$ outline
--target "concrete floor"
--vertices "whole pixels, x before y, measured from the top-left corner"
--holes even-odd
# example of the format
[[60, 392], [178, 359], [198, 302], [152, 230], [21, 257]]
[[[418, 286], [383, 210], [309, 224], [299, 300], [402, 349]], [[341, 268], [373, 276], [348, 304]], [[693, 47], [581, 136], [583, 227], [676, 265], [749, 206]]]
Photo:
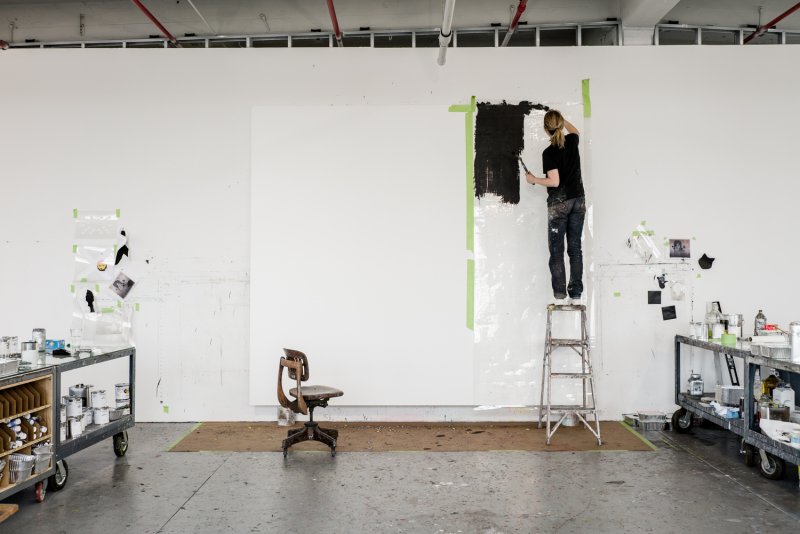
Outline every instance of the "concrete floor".
[[126, 458], [116, 459], [108, 441], [68, 458], [70, 478], [64, 491], [48, 493], [44, 504], [35, 504], [32, 490], [23, 491], [5, 502], [19, 502], [21, 511], [0, 526], [0, 532], [55, 533], [115, 533], [332, 532], [508, 533], [515, 532], [677, 532], [769, 533], [796, 532], [800, 526], [800, 496], [796, 468], [781, 482], [768, 481], [742, 463], [735, 438], [721, 430], [698, 428], [688, 435], [654, 432], [647, 435], [660, 449], [654, 452], [560, 453], [512, 452], [432, 453], [339, 453], [335, 459], [325, 452], [293, 452], [285, 462], [280, 453], [166, 453], [166, 449], [193, 426], [189, 424], [140, 424], [129, 431], [130, 447]]

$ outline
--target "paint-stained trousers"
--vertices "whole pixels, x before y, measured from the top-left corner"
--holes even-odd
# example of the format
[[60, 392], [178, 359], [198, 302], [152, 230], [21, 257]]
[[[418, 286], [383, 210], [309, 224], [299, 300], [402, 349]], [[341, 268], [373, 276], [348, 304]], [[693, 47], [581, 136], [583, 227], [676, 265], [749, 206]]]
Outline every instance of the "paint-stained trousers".
[[[580, 197], [561, 202], [548, 206], [548, 239], [550, 255], [549, 266], [551, 274], [553, 294], [558, 299], [567, 297], [578, 298], [583, 294], [582, 276], [583, 272], [583, 263], [581, 243], [581, 236], [586, 212], [585, 197]], [[564, 256], [565, 239], [566, 237], [566, 250], [570, 260], [570, 276], [568, 285], [566, 279]]]

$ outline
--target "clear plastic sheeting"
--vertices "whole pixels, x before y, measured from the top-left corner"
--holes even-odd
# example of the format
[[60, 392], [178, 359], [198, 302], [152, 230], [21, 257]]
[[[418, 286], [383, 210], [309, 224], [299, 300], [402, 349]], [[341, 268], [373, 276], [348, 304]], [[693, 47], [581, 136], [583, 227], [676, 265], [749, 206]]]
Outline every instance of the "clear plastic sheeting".
[[74, 257], [74, 269], [73, 280], [77, 282], [99, 282], [106, 283], [113, 280], [113, 276], [115, 256], [115, 249], [113, 244], [94, 244], [92, 245], [77, 245]]
[[75, 238], [78, 240], [100, 240], [113, 241], [119, 233], [120, 225], [120, 219], [117, 210], [109, 211], [89, 211], [75, 210]]
[[[475, 200], [475, 399], [479, 409], [539, 405], [547, 314], [546, 306], [553, 301], [549, 266], [547, 206], [545, 187], [528, 185], [520, 166], [520, 204], [503, 203], [500, 198], [490, 194]], [[547, 104], [559, 111], [581, 131], [580, 145], [583, 178], [587, 201], [587, 213], [583, 236], [584, 292], [591, 309], [593, 299], [592, 218], [591, 178], [587, 161], [589, 137], [583, 129], [583, 114], [580, 102]], [[550, 142], [543, 128], [544, 111], [532, 110], [525, 120], [525, 146], [521, 156], [533, 175], [542, 176], [542, 152]], [[557, 404], [579, 404], [583, 402], [580, 381], [553, 381], [552, 403]], [[552, 334], [556, 337], [580, 337], [580, 313], [555, 312]], [[580, 358], [576, 354], [560, 350], [554, 355], [553, 370], [565, 372], [580, 369]], [[589, 316], [590, 338], [592, 320]]]
[[126, 256], [120, 266], [115, 265], [117, 252], [128, 240], [122, 233], [118, 211], [87, 211], [75, 210], [74, 264], [72, 286], [73, 294], [72, 329], [73, 337], [81, 339], [81, 348], [107, 348], [133, 345], [131, 324], [132, 306], [122, 300], [120, 287], [115, 287], [122, 285], [126, 297], [129, 290], [127, 282], [129, 278], [120, 271], [128, 262]]

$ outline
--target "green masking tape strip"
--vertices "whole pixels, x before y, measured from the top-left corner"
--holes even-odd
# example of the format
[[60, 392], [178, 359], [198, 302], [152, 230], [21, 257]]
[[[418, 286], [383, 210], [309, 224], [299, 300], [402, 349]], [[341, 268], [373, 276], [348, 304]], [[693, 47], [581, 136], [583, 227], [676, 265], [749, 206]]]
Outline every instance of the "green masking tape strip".
[[646, 220], [642, 220], [640, 223], [641, 226], [646, 226], [647, 222]]
[[162, 410], [163, 408], [163, 413], [169, 414], [169, 406], [167, 405], [163, 405]]
[[119, 218], [120, 218], [121, 211], [118, 207], [116, 210], [116, 217]]
[[697, 273], [697, 276], [696, 276], [698, 279], [701, 278], [701, 273]]
[[621, 425], [637, 437], [644, 443], [649, 446], [653, 450], [659, 450], [653, 443], [627, 424], [623, 422], [619, 422], [620, 426]]
[[113, 247], [114, 256], [116, 257], [117, 251], [117, 247], [116, 243]]
[[474, 260], [470, 259], [467, 262], [467, 328], [470, 330], [474, 330], [474, 286], [475, 264]]
[[468, 105], [453, 105], [448, 108], [449, 112], [461, 112], [465, 113], [465, 153], [466, 183], [466, 200], [467, 250], [474, 251], [474, 145], [473, 141], [474, 133], [474, 113], [476, 109], [476, 97], [472, 96]]
[[99, 284], [96, 284], [95, 288], [98, 293], [100, 292], [100, 288]]
[[78, 218], [78, 209], [73, 209], [73, 218]]
[[80, 282], [84, 283], [88, 282], [88, 279], [86, 278], [82, 278], [81, 277]]
[[117, 301], [117, 306], [118, 308], [122, 308], [122, 301], [117, 300], [119, 301]]
[[72, 251], [74, 255], [77, 251], [77, 245], [73, 244], [72, 247]]
[[640, 237], [642, 234], [642, 232], [638, 231], [633, 231], [632, 234], [633, 237]]
[[135, 305], [135, 311], [140, 311], [140, 305], [141, 304], [137, 303]]
[[70, 285], [70, 292], [73, 293], [75, 292], [75, 287], [74, 285]]
[[621, 292], [614, 292], [613, 295], [615, 297], [621, 297]]
[[105, 308], [101, 308], [100, 312], [104, 314], [113, 313], [115, 312], [115, 309], [112, 307], [103, 307]]
[[587, 118], [591, 117], [591, 110], [590, 87], [590, 80], [585, 78], [582, 82], [583, 112], [584, 110], [583, 117]]
[[191, 428], [182, 435], [172, 444], [165, 450], [169, 452], [174, 448], [185, 438], [189, 435], [197, 430], [204, 423], [200, 422], [201, 423], [197, 423]]

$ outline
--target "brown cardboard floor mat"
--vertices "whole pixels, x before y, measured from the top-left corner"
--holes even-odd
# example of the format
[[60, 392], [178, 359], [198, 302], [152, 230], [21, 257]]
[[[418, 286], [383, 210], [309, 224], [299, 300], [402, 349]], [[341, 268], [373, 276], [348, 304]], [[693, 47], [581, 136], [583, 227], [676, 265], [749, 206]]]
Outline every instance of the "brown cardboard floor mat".
[[[548, 446], [545, 442], [545, 430], [536, 428], [536, 423], [360, 423], [320, 422], [322, 428], [333, 428], [338, 430], [337, 452], [433, 451], [444, 452], [485, 451], [652, 451], [655, 447], [642, 437], [620, 422], [601, 422], [602, 446], [598, 446], [592, 434], [584, 427], [560, 427]], [[173, 452], [223, 451], [244, 452], [278, 452], [282, 450], [281, 443], [290, 428], [301, 428], [301, 423], [291, 427], [279, 426], [273, 422], [210, 422], [200, 424], [169, 450]], [[326, 451], [328, 447], [318, 442], [302, 442], [291, 447], [290, 451], [313, 450]]]

